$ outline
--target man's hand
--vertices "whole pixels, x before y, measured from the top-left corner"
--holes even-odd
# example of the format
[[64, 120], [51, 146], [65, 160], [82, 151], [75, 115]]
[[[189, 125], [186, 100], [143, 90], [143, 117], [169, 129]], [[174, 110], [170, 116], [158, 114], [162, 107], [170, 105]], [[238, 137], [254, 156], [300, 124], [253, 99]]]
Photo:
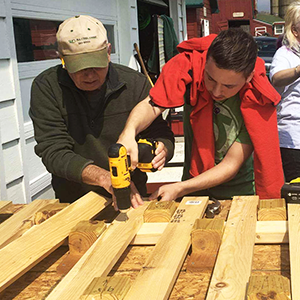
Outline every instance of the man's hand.
[[144, 204], [142, 203], [144, 203], [142, 198], [138, 191], [133, 182], [131, 182], [131, 203], [133, 208], [137, 208], [142, 205]]
[[159, 171], [163, 169], [164, 165], [165, 165], [168, 152], [167, 148], [165, 146], [162, 142], [158, 142], [158, 146], [155, 152], [155, 156], [156, 155], [152, 161], [152, 163], [153, 167], [159, 170]]
[[[131, 200], [131, 204], [133, 208], [137, 208], [142, 205], [144, 203], [142, 198], [138, 191], [133, 182], [131, 182], [131, 192], [130, 196]], [[114, 208], [117, 212], [118, 210], [118, 208], [116, 198], [113, 193], [113, 198]]]
[[99, 186], [103, 187], [106, 191], [113, 195], [113, 189], [111, 183], [111, 179], [110, 172], [106, 170], [95, 165], [91, 164], [84, 168], [84, 169], [81, 176], [84, 183], [91, 185]]
[[149, 200], [155, 200], [160, 197], [160, 201], [169, 201], [177, 199], [179, 197], [183, 196], [182, 193], [181, 182], [177, 182], [179, 183], [176, 183], [164, 185], [158, 188], [158, 190], [151, 194], [149, 198]]
[[[112, 195], [112, 199], [114, 204], [114, 208], [117, 212], [118, 209], [115, 196], [113, 190], [111, 183], [111, 177], [110, 172], [95, 165], [89, 165], [83, 170], [82, 175], [82, 181], [87, 184], [104, 187], [103, 188]], [[138, 207], [144, 203], [141, 196], [138, 191], [133, 182], [131, 182], [131, 203], [133, 208], [137, 208]]]

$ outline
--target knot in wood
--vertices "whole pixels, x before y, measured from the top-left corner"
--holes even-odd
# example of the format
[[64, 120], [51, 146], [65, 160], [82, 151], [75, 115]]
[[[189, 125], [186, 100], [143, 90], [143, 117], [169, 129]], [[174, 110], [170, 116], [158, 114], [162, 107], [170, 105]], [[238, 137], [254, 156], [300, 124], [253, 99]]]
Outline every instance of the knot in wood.
[[216, 287], [219, 288], [223, 288], [227, 286], [228, 285], [224, 282], [220, 282], [216, 284]]
[[259, 292], [259, 293], [256, 294], [257, 298], [257, 299], [262, 300], [272, 300], [276, 299], [277, 293], [275, 291], [271, 291], [266, 294], [263, 294]]

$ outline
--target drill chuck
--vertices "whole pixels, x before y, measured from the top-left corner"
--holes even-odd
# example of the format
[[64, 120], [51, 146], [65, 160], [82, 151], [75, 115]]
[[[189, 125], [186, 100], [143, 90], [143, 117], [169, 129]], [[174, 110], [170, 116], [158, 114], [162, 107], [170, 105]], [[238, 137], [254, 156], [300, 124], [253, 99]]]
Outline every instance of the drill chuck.
[[131, 201], [130, 197], [131, 191], [130, 184], [128, 187], [122, 188], [113, 188], [115, 196], [116, 196], [118, 208], [121, 211], [119, 212], [125, 213], [128, 211], [131, 206]]

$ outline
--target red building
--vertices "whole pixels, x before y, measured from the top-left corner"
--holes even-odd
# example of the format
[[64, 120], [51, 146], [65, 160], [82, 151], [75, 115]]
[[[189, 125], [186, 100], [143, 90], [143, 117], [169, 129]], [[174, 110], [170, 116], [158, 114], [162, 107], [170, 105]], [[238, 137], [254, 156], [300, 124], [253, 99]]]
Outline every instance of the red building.
[[253, 20], [257, 12], [256, 7], [256, 0], [218, 0], [219, 9], [219, 13], [212, 14], [212, 33], [218, 33], [222, 30], [227, 29], [233, 27], [240, 27], [254, 36], [254, 24]]
[[188, 38], [199, 37], [205, 36], [212, 33], [212, 28], [211, 24], [212, 20], [212, 14], [219, 12], [218, 9], [218, 4], [217, 0], [186, 0], [186, 4], [187, 26], [187, 30]]
[[223, 30], [233, 27], [240, 27], [254, 36], [262, 35], [265, 33], [272, 36], [277, 36], [282, 31], [280, 26], [284, 23], [282, 19], [278, 18], [272, 22], [261, 18], [256, 18], [257, 15], [256, 0], [186, 0], [187, 22], [187, 26], [188, 38], [205, 36], [211, 33], [218, 33]]

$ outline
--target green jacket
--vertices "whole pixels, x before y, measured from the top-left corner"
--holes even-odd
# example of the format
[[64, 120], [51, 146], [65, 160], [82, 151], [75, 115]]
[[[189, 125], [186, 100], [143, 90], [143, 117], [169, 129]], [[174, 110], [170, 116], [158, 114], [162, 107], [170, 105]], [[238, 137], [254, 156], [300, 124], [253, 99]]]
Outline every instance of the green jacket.
[[[106, 81], [106, 91], [100, 100], [102, 104], [96, 111], [92, 110], [87, 101], [85, 92], [77, 88], [68, 74], [60, 65], [50, 68], [36, 77], [32, 85], [31, 96], [31, 104], [29, 113], [34, 125], [35, 138], [37, 142], [35, 149], [36, 154], [41, 157], [43, 162], [47, 169], [52, 175], [52, 184], [58, 198], [63, 202], [72, 202], [91, 190], [95, 191], [105, 196], [109, 196], [105, 189], [97, 186], [91, 186], [83, 183], [81, 176], [83, 169], [90, 164], [94, 164], [109, 171], [107, 152], [110, 145], [116, 142], [125, 125], [128, 117], [134, 106], [148, 95], [151, 87], [144, 75], [124, 66], [110, 63], [109, 69]], [[145, 130], [136, 138], [154, 138], [164, 143], [168, 150], [168, 160], [172, 158], [174, 149], [174, 137], [166, 122], [160, 116]], [[132, 179], [143, 196], [146, 192], [147, 175], [138, 170], [133, 174]]]

